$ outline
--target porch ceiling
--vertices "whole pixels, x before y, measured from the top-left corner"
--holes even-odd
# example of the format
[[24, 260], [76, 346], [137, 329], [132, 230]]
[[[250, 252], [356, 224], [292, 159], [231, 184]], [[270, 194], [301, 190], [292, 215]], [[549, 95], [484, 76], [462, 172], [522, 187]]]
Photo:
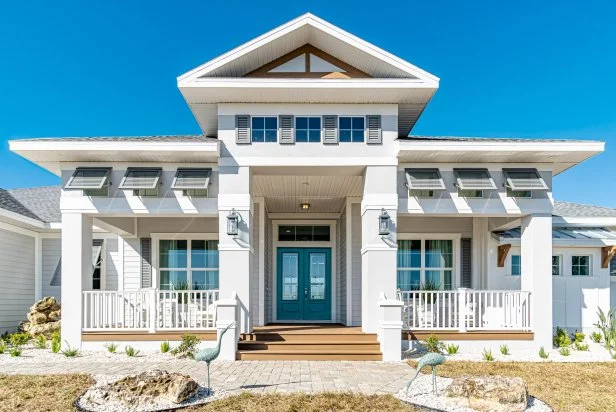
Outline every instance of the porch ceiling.
[[[341, 211], [344, 205], [346, 197], [361, 197], [363, 190], [362, 176], [303, 176], [281, 175], [254, 175], [253, 180], [253, 197], [264, 197], [269, 213], [298, 213], [302, 212], [315, 213], [336, 213]], [[300, 204], [305, 202], [310, 203], [310, 209], [306, 211], [300, 210]]]

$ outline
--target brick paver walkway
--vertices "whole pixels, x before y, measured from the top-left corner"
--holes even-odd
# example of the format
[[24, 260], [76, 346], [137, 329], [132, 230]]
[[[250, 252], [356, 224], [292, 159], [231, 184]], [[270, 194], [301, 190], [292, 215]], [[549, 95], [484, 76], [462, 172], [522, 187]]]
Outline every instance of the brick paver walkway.
[[[415, 371], [405, 363], [334, 361], [248, 361], [227, 362], [219, 361], [213, 363], [211, 367], [212, 386], [232, 392], [250, 391], [258, 393], [265, 392], [305, 392], [309, 393], [323, 391], [351, 391], [369, 394], [397, 393], [412, 376]], [[148, 370], [157, 369], [185, 373], [200, 381], [205, 382], [207, 378], [206, 364], [192, 361], [140, 362], [84, 362], [76, 361], [37, 363], [3, 360], [0, 364], [0, 374], [45, 374], [86, 373], [96, 375], [124, 375], [138, 373]]]

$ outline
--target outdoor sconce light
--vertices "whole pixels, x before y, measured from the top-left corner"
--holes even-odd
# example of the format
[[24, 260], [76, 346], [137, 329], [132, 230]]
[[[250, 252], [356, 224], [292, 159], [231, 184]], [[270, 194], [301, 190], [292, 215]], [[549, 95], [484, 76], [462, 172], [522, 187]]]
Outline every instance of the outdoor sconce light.
[[232, 209], [232, 210], [227, 217], [227, 234], [231, 236], [237, 236], [238, 234], [238, 226], [239, 216], [235, 209]]
[[390, 217], [386, 210], [383, 208], [381, 211], [381, 213], [378, 218], [379, 220], [379, 235], [384, 236], [389, 235], [390, 231], [389, 227]]

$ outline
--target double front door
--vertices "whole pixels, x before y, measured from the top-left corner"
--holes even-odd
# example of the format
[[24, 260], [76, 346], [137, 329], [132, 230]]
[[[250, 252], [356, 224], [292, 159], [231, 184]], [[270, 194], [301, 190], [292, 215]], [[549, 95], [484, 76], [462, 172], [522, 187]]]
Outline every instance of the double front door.
[[282, 321], [288, 320], [331, 321], [331, 248], [278, 248], [277, 255], [277, 319]]

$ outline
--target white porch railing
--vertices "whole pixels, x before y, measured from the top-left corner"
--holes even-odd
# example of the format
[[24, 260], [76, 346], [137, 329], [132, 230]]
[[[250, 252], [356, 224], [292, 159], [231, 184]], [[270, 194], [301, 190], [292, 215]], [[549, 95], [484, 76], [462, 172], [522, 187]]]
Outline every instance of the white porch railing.
[[493, 291], [460, 289], [456, 291], [398, 291], [398, 298], [404, 303], [403, 310], [403, 329], [410, 330], [457, 330], [463, 332], [469, 330], [513, 330], [528, 331], [532, 330], [530, 319], [530, 291]]
[[108, 331], [115, 330], [156, 332], [158, 330], [215, 330], [216, 316], [216, 302], [219, 298], [219, 290], [199, 290], [167, 291], [152, 289], [135, 291], [83, 291], [83, 314], [82, 331]]

